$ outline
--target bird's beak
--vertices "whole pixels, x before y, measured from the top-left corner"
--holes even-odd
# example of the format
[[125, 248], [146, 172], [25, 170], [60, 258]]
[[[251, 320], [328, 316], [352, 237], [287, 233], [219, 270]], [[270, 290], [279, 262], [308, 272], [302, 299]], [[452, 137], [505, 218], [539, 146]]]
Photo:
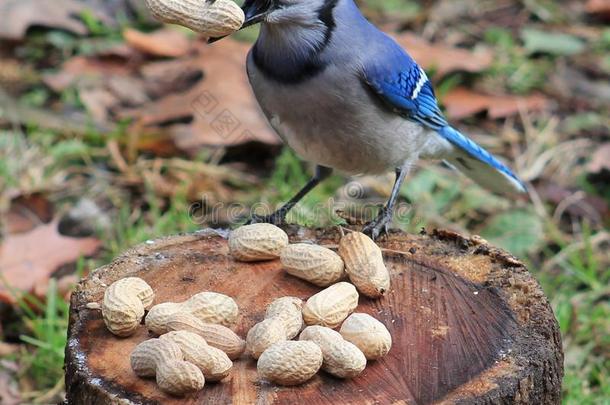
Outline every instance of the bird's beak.
[[263, 21], [267, 15], [274, 11], [277, 5], [277, 0], [246, 0], [242, 8], [244, 12], [245, 16], [245, 21], [241, 28], [243, 29]]
[[[277, 8], [278, 0], [246, 0], [242, 8], [244, 12], [245, 18], [244, 22], [240, 30], [264, 21], [265, 17]], [[218, 38], [210, 38], [208, 43], [213, 43], [225, 37], [220, 37]]]

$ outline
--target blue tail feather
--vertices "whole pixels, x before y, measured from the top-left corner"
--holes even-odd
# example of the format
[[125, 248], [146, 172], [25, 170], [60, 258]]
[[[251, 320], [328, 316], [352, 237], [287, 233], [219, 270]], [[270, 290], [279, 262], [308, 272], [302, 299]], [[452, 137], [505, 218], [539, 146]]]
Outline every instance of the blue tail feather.
[[[439, 134], [449, 141], [452, 144], [458, 148], [458, 151], [464, 152], [467, 156], [475, 159], [487, 165], [491, 168], [500, 173], [508, 180], [510, 185], [518, 192], [525, 192], [526, 188], [525, 184], [505, 165], [498, 160], [490, 153], [451, 126], [445, 126], [439, 130]], [[491, 178], [487, 179], [484, 177], [489, 176], [489, 173], [475, 171], [482, 169], [470, 167], [467, 162], [462, 159], [458, 156], [454, 156], [454, 159], [449, 159], [452, 163], [457, 162], [460, 169], [479, 183], [486, 183], [487, 186], [493, 185], [494, 190], [500, 192], [505, 192], [508, 190], [502, 189], [503, 185], [494, 183]]]

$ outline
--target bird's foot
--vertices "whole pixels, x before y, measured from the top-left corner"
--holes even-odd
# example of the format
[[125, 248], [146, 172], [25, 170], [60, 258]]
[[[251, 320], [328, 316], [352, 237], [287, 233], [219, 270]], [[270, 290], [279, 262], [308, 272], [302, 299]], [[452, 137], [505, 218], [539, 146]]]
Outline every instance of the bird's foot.
[[287, 212], [281, 211], [283, 210], [279, 210], [269, 215], [262, 215], [252, 214], [252, 215], [245, 225], [250, 225], [260, 223], [265, 223], [272, 224], [278, 226], [284, 225], [286, 222], [286, 218]]
[[378, 215], [374, 220], [370, 222], [365, 225], [362, 232], [370, 236], [375, 241], [382, 233], [388, 234], [389, 230], [392, 220], [393, 212], [386, 207], [383, 207]]

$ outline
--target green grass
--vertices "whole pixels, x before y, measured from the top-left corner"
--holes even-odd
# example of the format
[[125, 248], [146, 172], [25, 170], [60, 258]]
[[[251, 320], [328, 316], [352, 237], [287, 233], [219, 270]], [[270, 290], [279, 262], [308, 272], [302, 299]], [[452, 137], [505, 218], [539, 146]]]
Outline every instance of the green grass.
[[141, 215], [135, 215], [128, 204], [120, 208], [112, 228], [102, 232], [102, 240], [106, 240], [104, 256], [101, 261], [109, 261], [129, 248], [148, 240], [183, 232], [195, 231], [201, 227], [189, 216], [189, 204], [184, 197], [178, 195], [172, 200], [167, 208], [162, 210], [157, 197], [148, 190], [149, 209]]
[[485, 34], [485, 41], [490, 45], [497, 49], [499, 57], [495, 59], [493, 65], [489, 70], [487, 75], [488, 85], [496, 88], [500, 88], [504, 87], [513, 92], [519, 94], [527, 94], [534, 90], [540, 90], [546, 82], [549, 73], [554, 67], [552, 60], [545, 58], [532, 58], [528, 55], [526, 50], [522, 48], [509, 30], [503, 28], [495, 27], [489, 29]]
[[593, 235], [585, 224], [583, 234], [582, 246], [576, 249], [566, 246], [557, 254], [563, 258], [558, 262], [561, 270], [558, 274], [538, 273], [545, 292], [550, 296], [563, 336], [566, 358], [565, 362], [566, 370], [564, 382], [564, 403], [569, 404], [610, 404], [610, 384], [610, 329], [610, 269], [607, 262], [599, 262], [600, 252], [592, 246]]
[[18, 380], [35, 381], [35, 390], [21, 393], [24, 403], [47, 403], [54, 400], [62, 392], [64, 385], [64, 353], [67, 340], [67, 334], [69, 305], [58, 292], [56, 279], [50, 279], [46, 295], [42, 300], [28, 294], [21, 294], [16, 291], [12, 292], [17, 301], [17, 313], [21, 319], [18, 327], [22, 332], [19, 336], [20, 341], [25, 346], [16, 354], [6, 356], [8, 361], [16, 360], [19, 365]]
[[41, 301], [32, 296], [28, 296], [20, 300], [20, 307], [24, 314], [23, 322], [26, 327], [27, 332], [20, 336], [21, 340], [31, 346], [34, 350], [26, 354], [21, 360], [28, 366], [24, 369], [34, 380], [40, 382], [40, 387], [54, 387], [63, 377], [63, 369], [64, 353], [67, 337], [66, 333], [68, 322], [68, 315], [69, 305], [58, 294], [56, 281], [51, 278], [45, 300]]

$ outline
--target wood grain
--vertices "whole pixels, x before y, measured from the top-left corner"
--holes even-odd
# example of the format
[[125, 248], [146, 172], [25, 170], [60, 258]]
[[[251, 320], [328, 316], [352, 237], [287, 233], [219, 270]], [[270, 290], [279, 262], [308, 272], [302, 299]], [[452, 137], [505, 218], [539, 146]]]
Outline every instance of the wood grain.
[[[236, 332], [244, 337], [249, 328], [263, 318], [266, 305], [276, 298], [289, 295], [306, 299], [321, 289], [284, 273], [278, 261], [253, 264], [235, 262], [229, 257], [225, 234], [208, 231], [149, 242], [129, 251], [109, 265], [96, 271], [81, 283], [72, 297], [69, 340], [66, 352], [66, 380], [68, 404], [310, 404], [349, 404], [518, 403], [559, 404], [562, 372], [562, 354], [558, 327], [546, 298], [521, 263], [484, 243], [447, 232], [416, 236], [398, 233], [380, 241], [392, 279], [392, 288], [382, 300], [361, 299], [358, 311], [371, 314], [387, 326], [394, 338], [393, 348], [385, 358], [370, 363], [362, 375], [352, 380], [339, 380], [322, 373], [302, 387], [280, 388], [258, 380], [255, 361], [245, 356], [236, 362], [232, 375], [219, 383], [210, 383], [197, 395], [180, 400], [160, 393], [153, 381], [140, 379], [129, 369], [129, 354], [137, 344], [149, 337], [144, 327], [128, 339], [116, 339], [105, 329], [99, 311], [86, 309], [87, 302], [100, 302], [105, 286], [120, 278], [133, 275], [144, 278], [156, 291], [155, 303], [184, 300], [201, 291], [216, 291], [234, 297], [241, 310]], [[336, 246], [339, 236], [335, 230], [319, 231], [290, 228], [291, 241], [313, 240], [324, 245]]]

